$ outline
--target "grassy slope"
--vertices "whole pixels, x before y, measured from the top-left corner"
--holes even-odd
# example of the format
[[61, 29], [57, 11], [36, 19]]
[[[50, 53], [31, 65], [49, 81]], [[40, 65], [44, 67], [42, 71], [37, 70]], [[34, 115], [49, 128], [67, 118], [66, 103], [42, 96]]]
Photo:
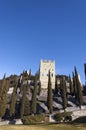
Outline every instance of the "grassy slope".
[[42, 125], [38, 126], [32, 126], [18, 125], [10, 125], [4, 126], [0, 126], [0, 130], [56, 130], [54, 129], [59, 130], [85, 130], [86, 128], [86, 127], [78, 126], [69, 125], [63, 124], [65, 125], [61, 124], [57, 124], [59, 125], [52, 125], [40, 126]]

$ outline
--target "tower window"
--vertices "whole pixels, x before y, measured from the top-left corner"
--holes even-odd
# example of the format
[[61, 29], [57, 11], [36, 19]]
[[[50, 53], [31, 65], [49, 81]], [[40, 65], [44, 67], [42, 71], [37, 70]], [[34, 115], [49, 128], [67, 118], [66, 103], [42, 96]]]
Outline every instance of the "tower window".
[[43, 72], [42, 75], [43, 76], [44, 76]]

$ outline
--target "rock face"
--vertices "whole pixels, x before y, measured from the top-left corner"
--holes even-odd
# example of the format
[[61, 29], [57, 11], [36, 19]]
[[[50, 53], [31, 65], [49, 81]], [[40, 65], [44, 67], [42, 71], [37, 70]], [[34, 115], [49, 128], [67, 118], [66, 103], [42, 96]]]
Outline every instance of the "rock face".
[[16, 124], [22, 124], [24, 123], [20, 120], [22, 119], [16, 119], [15, 125]]
[[52, 115], [49, 115], [49, 122], [55, 122], [55, 120]]
[[84, 107], [80, 110], [73, 111], [72, 116], [72, 120], [74, 120], [82, 116], [86, 116], [86, 106]]

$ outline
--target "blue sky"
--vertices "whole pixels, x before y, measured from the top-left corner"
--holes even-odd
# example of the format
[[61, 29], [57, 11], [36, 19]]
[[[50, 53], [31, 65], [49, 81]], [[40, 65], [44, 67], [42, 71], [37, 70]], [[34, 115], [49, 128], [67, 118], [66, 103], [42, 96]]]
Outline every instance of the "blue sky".
[[38, 70], [39, 66], [40, 59], [47, 59], [55, 60], [56, 62], [56, 73], [59, 74], [67, 74], [67, 75], [71, 74], [74, 68], [75, 65], [81, 77], [83, 84], [85, 79], [84, 76], [84, 65], [83, 65], [86, 61], [86, 0], [0, 0], [0, 78], [2, 78], [4, 73], [8, 75], [13, 74], [19, 74], [25, 69], [29, 69], [31, 68], [33, 74]]

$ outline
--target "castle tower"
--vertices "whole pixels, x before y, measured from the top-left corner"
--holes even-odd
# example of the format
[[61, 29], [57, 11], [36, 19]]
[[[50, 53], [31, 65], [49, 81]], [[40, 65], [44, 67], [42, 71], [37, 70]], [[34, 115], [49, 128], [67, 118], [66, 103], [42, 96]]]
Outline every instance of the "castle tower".
[[55, 87], [55, 61], [47, 60], [41, 60], [40, 63], [40, 78], [41, 86], [43, 89], [47, 89], [48, 85], [48, 74], [50, 70], [51, 75], [52, 89], [56, 88]]

